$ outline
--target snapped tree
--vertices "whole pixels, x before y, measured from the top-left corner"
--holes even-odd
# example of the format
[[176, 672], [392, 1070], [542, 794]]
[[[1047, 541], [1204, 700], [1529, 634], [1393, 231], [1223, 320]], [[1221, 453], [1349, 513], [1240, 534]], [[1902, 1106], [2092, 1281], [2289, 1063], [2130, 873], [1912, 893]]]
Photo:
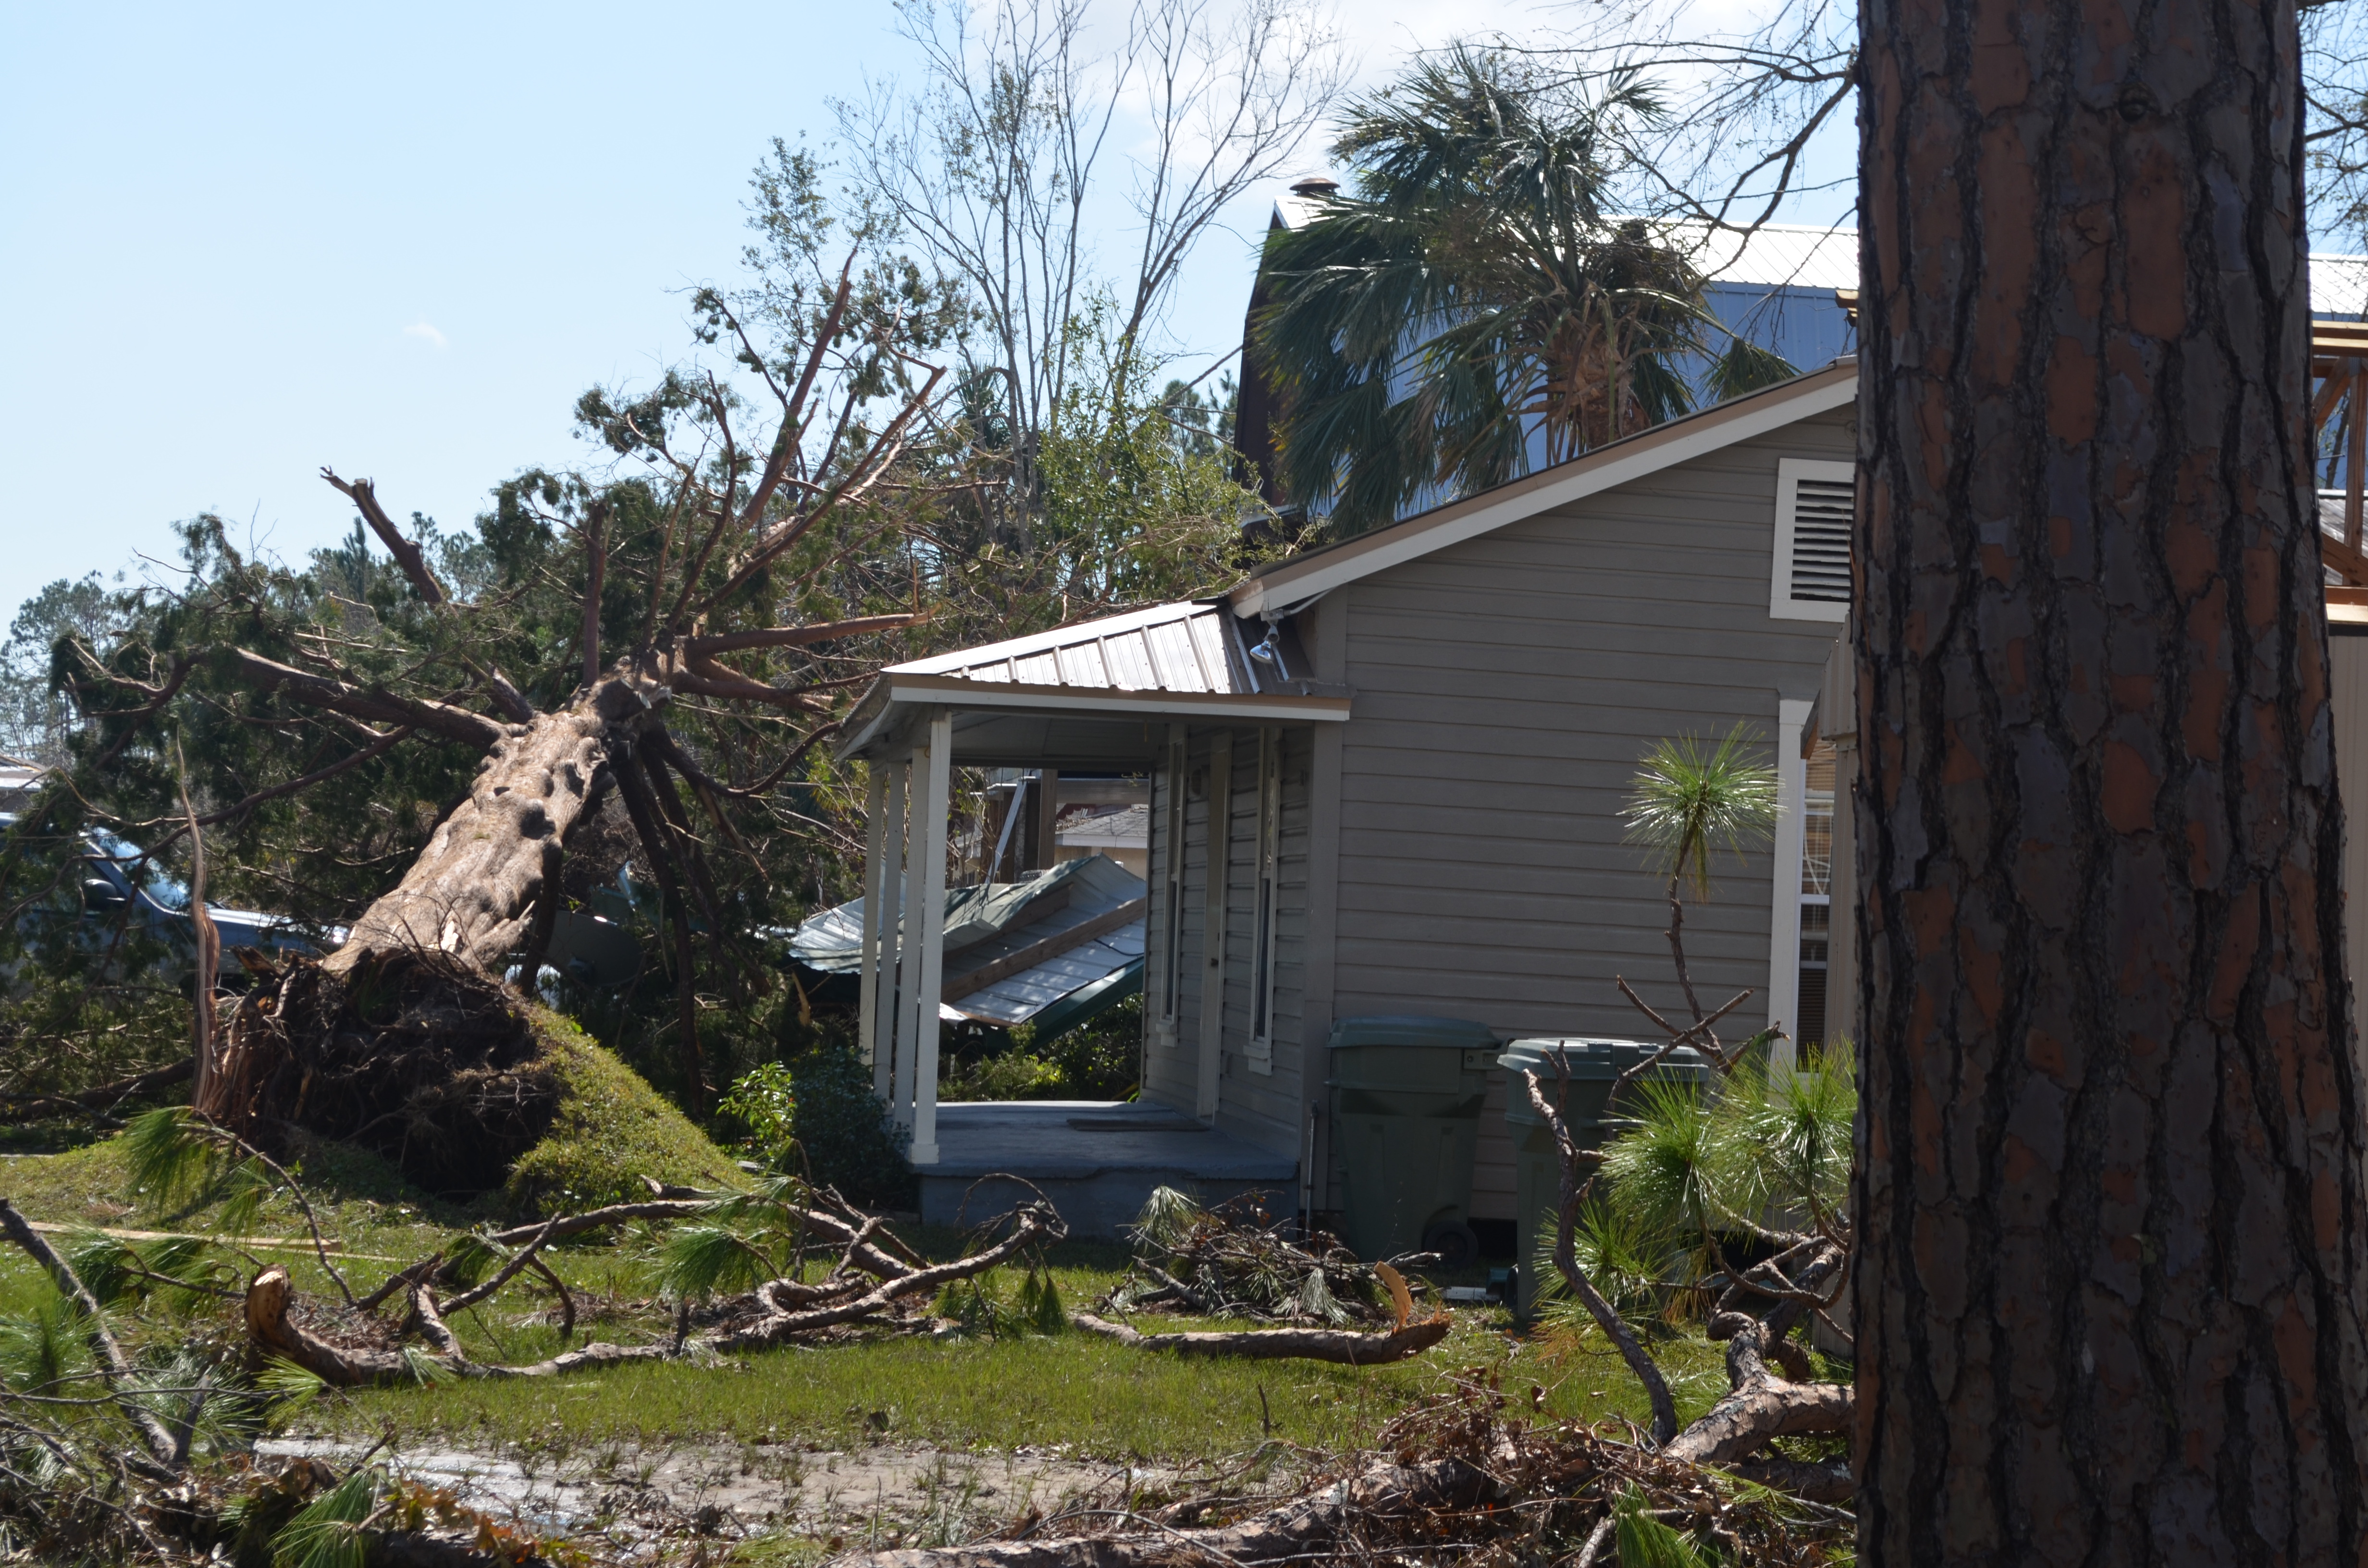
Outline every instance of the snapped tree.
[[2305, 369], [2310, 329], [2298, 27], [2293, 6], [2199, 0], [2134, 12], [1972, 0], [1925, 6], [1870, 0], [1861, 14], [1863, 267], [1858, 621], [1863, 1064], [1855, 1300], [1861, 1561], [1873, 1564], [2356, 1562], [2368, 1524], [2368, 1200], [2363, 1092], [2342, 954], [2341, 851]]
[[[450, 1137], [420, 1104], [366, 1083], [414, 1060], [420, 1076], [502, 1074], [531, 1056], [516, 1011], [494, 992], [505, 969], [537, 974], [558, 912], [563, 856], [613, 790], [630, 820], [637, 867], [658, 887], [672, 939], [678, 1088], [698, 1110], [707, 1091], [699, 1035], [695, 948], [715, 949], [729, 984], [760, 985], [706, 845], [742, 846], [730, 805], [764, 796], [832, 732], [831, 698], [870, 670], [865, 640], [918, 619], [879, 593], [876, 494], [904, 472], [944, 373], [919, 361], [893, 282], [850, 259], [797, 308], [772, 312], [787, 341], [759, 345], [732, 302], [711, 290], [699, 298], [709, 337], [728, 347], [771, 408], [770, 429], [715, 375], [677, 374], [636, 399], [587, 393], [577, 416], [630, 476], [533, 475], [506, 486], [485, 534], [517, 568], [461, 599], [368, 482], [323, 475], [351, 501], [400, 575], [370, 602], [284, 600], [295, 588], [232, 556], [219, 528], [192, 528], [192, 590], [105, 654], [75, 642], [61, 645], [61, 673], [91, 724], [76, 766], [92, 792], [119, 804], [153, 797], [178, 733], [231, 736], [210, 749], [222, 757], [252, 734], [299, 734], [315, 759], [294, 777], [283, 746], [271, 783], [224, 790], [238, 769], [213, 768], [206, 802], [147, 823], [164, 835], [231, 824], [413, 745], [478, 756], [474, 777], [393, 885], [377, 893], [319, 962], [255, 966], [263, 978], [198, 1061], [194, 1104], [232, 1129], [327, 1114], [334, 1083], [350, 1089], [339, 1136], [370, 1114]], [[716, 728], [739, 713], [757, 717], [736, 740]], [[324, 738], [343, 734], [342, 755], [318, 756]], [[686, 744], [678, 719], [701, 726], [700, 744]]]

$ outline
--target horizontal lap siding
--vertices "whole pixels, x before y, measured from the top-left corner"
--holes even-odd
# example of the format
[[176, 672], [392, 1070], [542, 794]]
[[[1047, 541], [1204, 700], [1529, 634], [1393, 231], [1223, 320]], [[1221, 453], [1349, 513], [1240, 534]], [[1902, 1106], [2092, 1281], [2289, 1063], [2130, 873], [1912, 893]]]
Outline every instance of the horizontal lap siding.
[[[1691, 461], [1678, 470], [1451, 547], [1349, 586], [1346, 680], [1356, 695], [1343, 743], [1333, 1017], [1410, 1011], [1476, 1019], [1508, 1035], [1569, 1033], [1647, 1036], [1652, 1028], [1617, 991], [1622, 977], [1663, 1011], [1682, 1006], [1665, 937], [1666, 888], [1623, 838], [1619, 815], [1642, 752], [1665, 736], [1722, 737], [1741, 720], [1767, 747], [1776, 739], [1779, 698], [1812, 698], [1837, 627], [1768, 616], [1778, 458], [1850, 458], [1844, 415]], [[1716, 862], [1713, 900], [1687, 905], [1687, 949], [1697, 990], [1712, 1006], [1747, 987], [1765, 993], [1773, 883], [1767, 852]], [[1481, 1218], [1512, 1217], [1510, 1145], [1503, 1131], [1504, 1085], [1491, 1083], [1474, 1205]], [[1736, 1036], [1764, 1015], [1745, 1004]]]

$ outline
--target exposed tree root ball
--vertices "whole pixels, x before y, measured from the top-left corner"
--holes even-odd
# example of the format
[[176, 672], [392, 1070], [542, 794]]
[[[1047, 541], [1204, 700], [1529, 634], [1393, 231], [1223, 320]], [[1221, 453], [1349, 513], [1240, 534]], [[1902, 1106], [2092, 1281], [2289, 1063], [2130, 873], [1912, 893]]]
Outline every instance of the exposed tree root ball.
[[230, 1019], [219, 1115], [262, 1145], [287, 1147], [294, 1131], [367, 1148], [391, 1161], [416, 1187], [441, 1197], [466, 1199], [504, 1186], [513, 1164], [544, 1137], [559, 1101], [559, 1085], [529, 1007], [516, 994], [476, 970], [438, 953], [379, 957], [341, 974], [302, 960], [251, 992]]

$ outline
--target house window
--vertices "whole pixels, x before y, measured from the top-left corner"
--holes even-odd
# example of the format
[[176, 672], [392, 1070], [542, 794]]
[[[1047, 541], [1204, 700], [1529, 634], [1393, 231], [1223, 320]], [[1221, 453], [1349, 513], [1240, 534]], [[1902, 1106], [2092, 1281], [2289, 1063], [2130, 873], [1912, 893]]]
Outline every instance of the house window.
[[1846, 618], [1851, 592], [1850, 552], [1855, 505], [1855, 465], [1847, 462], [1787, 459], [1779, 461], [1770, 613], [1776, 619], [1840, 621]]
[[1820, 742], [1806, 761], [1804, 774], [1799, 937], [1798, 1042], [1804, 1047], [1822, 1043], [1825, 1038], [1832, 895], [1831, 874], [1836, 813], [1836, 750], [1830, 744]]
[[1175, 1043], [1182, 988], [1186, 839], [1187, 745], [1180, 733], [1172, 733], [1163, 784], [1166, 808], [1161, 981], [1161, 1018], [1169, 1043]]
[[1253, 963], [1250, 996], [1252, 1015], [1247, 1062], [1253, 1072], [1272, 1072], [1273, 1003], [1281, 810], [1281, 769], [1282, 736], [1279, 730], [1269, 727], [1260, 731], [1259, 748]]

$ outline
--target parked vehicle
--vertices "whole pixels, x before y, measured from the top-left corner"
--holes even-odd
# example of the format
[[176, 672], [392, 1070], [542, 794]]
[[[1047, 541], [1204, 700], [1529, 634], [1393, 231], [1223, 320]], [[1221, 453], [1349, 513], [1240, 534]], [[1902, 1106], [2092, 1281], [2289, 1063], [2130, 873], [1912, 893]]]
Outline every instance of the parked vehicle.
[[[197, 939], [189, 889], [158, 867], [144, 850], [104, 830], [88, 830], [82, 835], [82, 851], [68, 880], [20, 916], [20, 928], [30, 939], [63, 938], [94, 953], [122, 952], [134, 963], [157, 961], [180, 971], [186, 980], [193, 978]], [[208, 903], [205, 907], [220, 937], [224, 988], [237, 988], [244, 975], [230, 955], [242, 947], [274, 953], [317, 955], [322, 949], [302, 928], [281, 916]], [[0, 834], [14, 826], [15, 816], [0, 812]], [[334, 928], [324, 934], [333, 946], [344, 934]]]

